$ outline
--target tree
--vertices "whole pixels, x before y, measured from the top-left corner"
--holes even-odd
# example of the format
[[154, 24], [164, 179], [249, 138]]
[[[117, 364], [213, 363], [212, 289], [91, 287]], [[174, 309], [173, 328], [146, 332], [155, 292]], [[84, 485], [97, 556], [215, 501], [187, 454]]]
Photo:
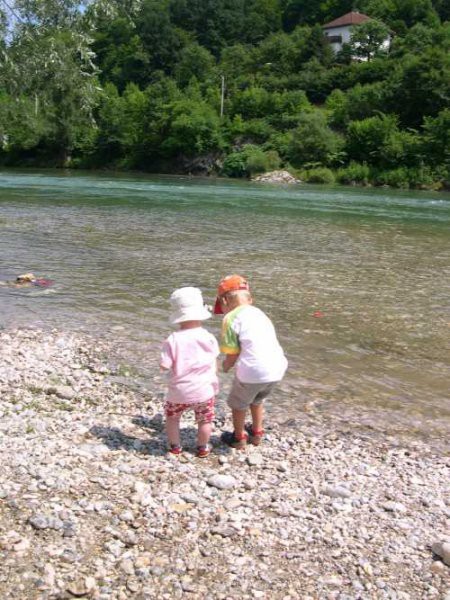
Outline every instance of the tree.
[[180, 53], [180, 57], [175, 69], [175, 76], [177, 81], [180, 86], [185, 87], [193, 77], [198, 81], [204, 81], [212, 75], [215, 65], [215, 60], [211, 53], [205, 48], [196, 43], [192, 43], [182, 49]]
[[93, 49], [97, 57], [96, 63], [99, 67], [101, 82], [112, 82], [122, 91], [130, 80], [144, 87], [149, 81], [150, 75], [149, 56], [145, 50], [141, 39], [137, 33], [135, 25], [128, 17], [119, 16], [111, 20], [105, 18], [97, 24], [94, 36]]
[[429, 117], [425, 117], [423, 127], [424, 136], [423, 137], [423, 152], [425, 161], [429, 164], [434, 165], [444, 164], [450, 171], [450, 109], [447, 108], [440, 112], [435, 118]]
[[397, 62], [390, 78], [387, 83], [388, 93], [387, 109], [399, 114], [402, 126], [420, 128], [424, 116], [435, 116], [442, 110], [448, 107], [450, 100], [450, 55], [447, 51], [433, 47], [418, 55], [407, 54], [402, 61]]
[[389, 28], [381, 22], [372, 19], [352, 28], [351, 39], [351, 49], [353, 56], [369, 61], [377, 55], [386, 51], [386, 43], [390, 36]]
[[160, 70], [167, 74], [172, 73], [175, 66], [178, 60], [179, 53], [185, 42], [180, 31], [172, 24], [168, 0], [143, 0], [142, 5], [136, 20], [136, 30], [142, 42], [143, 47], [148, 55], [149, 66], [151, 70]]
[[28, 99], [34, 106], [35, 117], [44, 118], [46, 122], [45, 128], [41, 128], [44, 136], [41, 140], [58, 156], [61, 164], [68, 164], [72, 152], [78, 145], [83, 145], [92, 137], [93, 111], [97, 101], [97, 82], [90, 37], [83, 31], [81, 5], [77, 0], [16, 0], [15, 12], [20, 18], [15, 24], [12, 41], [5, 50], [6, 58], [2, 63], [1, 76], [7, 93], [14, 99]]
[[302, 113], [299, 118], [298, 126], [292, 131], [292, 138], [288, 153], [290, 162], [295, 166], [302, 167], [312, 163], [316, 164], [325, 165], [331, 164], [338, 154], [341, 148], [342, 144], [341, 138], [328, 127], [325, 114], [318, 110], [312, 112]]
[[361, 10], [374, 17], [388, 24], [397, 34], [402, 32], [402, 29], [409, 28], [415, 24], [421, 22], [431, 25], [438, 25], [439, 21], [438, 16], [433, 7], [431, 0], [361, 0]]

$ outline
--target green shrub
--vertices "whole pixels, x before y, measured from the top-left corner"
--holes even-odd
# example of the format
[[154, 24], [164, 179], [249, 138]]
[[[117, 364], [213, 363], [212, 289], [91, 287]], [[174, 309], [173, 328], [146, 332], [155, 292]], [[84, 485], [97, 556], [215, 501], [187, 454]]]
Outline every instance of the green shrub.
[[337, 174], [337, 179], [340, 183], [345, 184], [352, 184], [356, 183], [358, 184], [369, 185], [370, 175], [371, 175], [369, 166], [365, 163], [362, 164], [354, 162], [351, 162], [347, 167], [340, 169]]
[[305, 181], [309, 183], [332, 184], [335, 182], [335, 177], [332, 171], [325, 167], [319, 167], [311, 169], [302, 172], [303, 177], [301, 178]]
[[241, 151], [230, 153], [225, 159], [222, 168], [222, 173], [229, 177], [244, 177], [247, 175], [246, 164], [246, 155]]
[[222, 173], [230, 177], [243, 177], [276, 169], [280, 166], [280, 158], [277, 152], [272, 150], [265, 152], [261, 147], [248, 144], [240, 151], [234, 152], [226, 157], [223, 166]]
[[408, 169], [403, 167], [401, 167], [396, 169], [378, 172], [375, 176], [375, 181], [374, 181], [376, 185], [385, 185], [390, 186], [396, 188], [401, 188], [408, 189], [410, 185]]

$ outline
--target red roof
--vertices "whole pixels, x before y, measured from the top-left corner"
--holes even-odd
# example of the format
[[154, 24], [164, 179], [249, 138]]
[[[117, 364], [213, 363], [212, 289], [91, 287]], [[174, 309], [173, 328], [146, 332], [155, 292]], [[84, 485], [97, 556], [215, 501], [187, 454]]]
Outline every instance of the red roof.
[[364, 14], [357, 12], [350, 12], [328, 23], [323, 26], [324, 29], [334, 28], [352, 25], [358, 25], [370, 20], [370, 17]]

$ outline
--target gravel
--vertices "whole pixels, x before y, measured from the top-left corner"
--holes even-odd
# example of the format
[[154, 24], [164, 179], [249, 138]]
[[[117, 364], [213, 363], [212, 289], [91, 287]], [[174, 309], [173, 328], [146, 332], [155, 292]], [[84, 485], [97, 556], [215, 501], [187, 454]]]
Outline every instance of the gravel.
[[401, 439], [360, 427], [337, 425], [327, 416], [308, 413], [294, 425], [266, 422], [267, 435], [262, 445], [239, 453], [220, 445], [220, 432], [231, 428], [229, 421], [218, 423], [213, 436], [213, 451], [207, 459], [195, 458], [195, 424], [189, 416], [183, 430], [185, 452], [179, 457], [167, 456], [162, 419], [162, 382], [150, 371], [148, 391], [133, 384], [132, 369], [114, 365], [114, 346], [107, 341], [65, 332], [20, 329], [0, 332], [0, 592], [2, 600], [51, 600], [81, 597], [103, 600], [203, 598], [207, 599], [326, 600], [448, 600], [450, 596], [450, 498], [449, 494], [450, 466], [448, 453], [415, 438]]

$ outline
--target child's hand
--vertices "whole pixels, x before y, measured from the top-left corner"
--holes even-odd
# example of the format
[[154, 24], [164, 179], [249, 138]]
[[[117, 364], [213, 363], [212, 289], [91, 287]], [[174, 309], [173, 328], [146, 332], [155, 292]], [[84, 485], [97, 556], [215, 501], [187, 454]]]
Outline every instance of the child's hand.
[[234, 366], [238, 358], [239, 354], [230, 354], [232, 355], [227, 355], [222, 364], [223, 371], [226, 373]]

